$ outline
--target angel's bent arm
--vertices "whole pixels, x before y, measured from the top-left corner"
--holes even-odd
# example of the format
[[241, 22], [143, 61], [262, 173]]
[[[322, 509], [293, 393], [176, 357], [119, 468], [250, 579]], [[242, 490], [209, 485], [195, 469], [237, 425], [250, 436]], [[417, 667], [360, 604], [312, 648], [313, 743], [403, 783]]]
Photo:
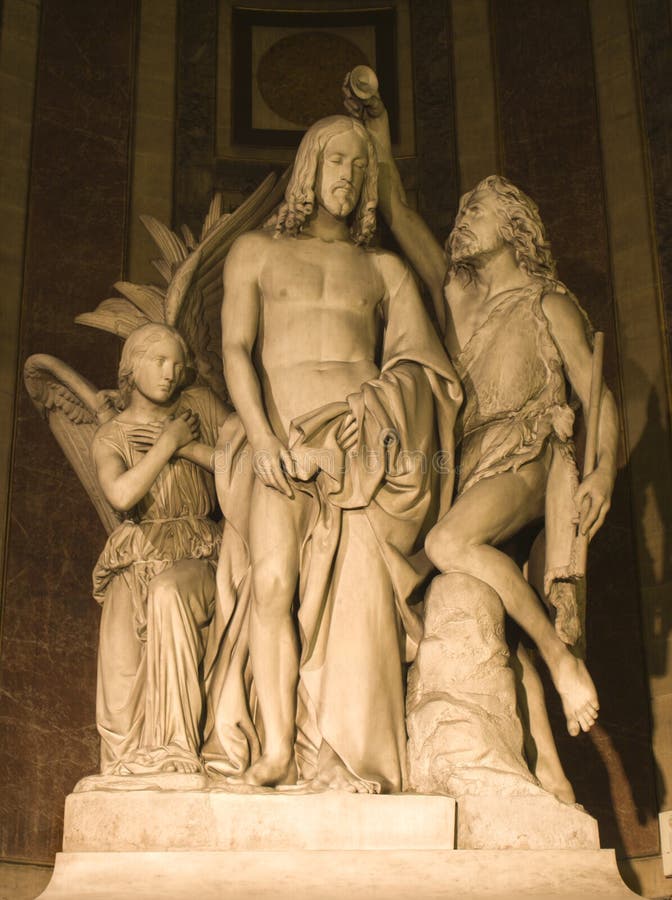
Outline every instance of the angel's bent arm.
[[[176, 451], [176, 456], [187, 460], [203, 468], [212, 473], [214, 472], [214, 446], [202, 441], [193, 441]], [[230, 412], [213, 392], [209, 398], [213, 408], [215, 432], [217, 432]]]
[[124, 512], [133, 508], [148, 492], [159, 474], [178, 449], [191, 441], [194, 437], [193, 414], [186, 414], [168, 422], [156, 442], [137, 464], [128, 468], [120, 452], [104, 439], [104, 431], [99, 431], [92, 445], [92, 455], [100, 486], [108, 502], [116, 509]]

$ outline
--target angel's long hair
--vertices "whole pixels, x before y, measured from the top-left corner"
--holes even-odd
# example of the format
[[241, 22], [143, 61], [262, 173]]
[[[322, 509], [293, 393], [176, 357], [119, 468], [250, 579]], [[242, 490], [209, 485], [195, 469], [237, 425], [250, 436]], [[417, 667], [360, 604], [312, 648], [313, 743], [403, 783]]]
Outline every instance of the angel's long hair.
[[[517, 265], [528, 275], [552, 280], [556, 278], [556, 266], [537, 205], [522, 191], [504, 177], [497, 175], [491, 175], [482, 180], [475, 188], [462, 196], [459, 206], [460, 212], [477, 192], [488, 190], [496, 197], [500, 233], [504, 241], [513, 247]], [[452, 263], [450, 237], [445, 245], [449, 269], [469, 270], [469, 263]]]
[[122, 409], [128, 405], [135, 382], [134, 374], [137, 366], [152, 344], [167, 336], [173, 338], [181, 348], [184, 361], [184, 368], [176, 388], [178, 390], [186, 385], [193, 376], [193, 363], [189, 349], [182, 335], [173, 327], [159, 323], [151, 323], [136, 328], [128, 337], [123, 346], [118, 373], [118, 384]]
[[308, 129], [299, 146], [291, 176], [285, 192], [285, 202], [280, 207], [274, 224], [277, 236], [285, 232], [293, 236], [298, 235], [315, 208], [315, 185], [319, 160], [328, 142], [332, 138], [349, 130], [353, 130], [364, 140], [367, 151], [368, 162], [358, 204], [356, 208], [351, 226], [351, 237], [357, 245], [366, 245], [371, 239], [376, 229], [376, 210], [378, 198], [377, 185], [378, 165], [375, 150], [363, 124], [350, 117], [338, 115], [319, 120]]

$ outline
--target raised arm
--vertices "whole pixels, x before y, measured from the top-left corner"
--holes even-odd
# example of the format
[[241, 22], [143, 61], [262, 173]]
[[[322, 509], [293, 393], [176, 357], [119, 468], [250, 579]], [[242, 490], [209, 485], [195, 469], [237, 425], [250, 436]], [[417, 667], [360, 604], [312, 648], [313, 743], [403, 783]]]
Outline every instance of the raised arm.
[[[575, 502], [580, 514], [580, 530], [592, 538], [603, 523], [609, 508], [617, 469], [618, 415], [613, 396], [603, 381], [598, 429], [597, 468], [581, 482], [575, 497]], [[542, 306], [549, 323], [552, 336], [560, 352], [567, 376], [582, 403], [584, 414], [587, 418], [590, 395], [592, 367], [592, 352], [585, 333], [584, 321], [574, 302], [564, 294], [550, 293], [543, 298]]]
[[[404, 253], [430, 292], [441, 334], [445, 333], [446, 313], [443, 286], [446, 269], [446, 263], [444, 251], [420, 215], [409, 206], [398, 169], [392, 153], [388, 115], [380, 97], [376, 94], [368, 100], [358, 102], [363, 110], [363, 120], [376, 150], [379, 166], [378, 190], [379, 194], [379, 208]], [[345, 104], [352, 110], [354, 106], [350, 103]]]
[[273, 432], [266, 413], [259, 378], [253, 363], [252, 355], [258, 332], [260, 311], [259, 275], [270, 237], [253, 232], [237, 238], [230, 251], [224, 267], [224, 301], [222, 307], [223, 360], [225, 377], [231, 398], [243, 424], [254, 455], [254, 468], [263, 483], [292, 497], [293, 492], [285, 473], [293, 474], [294, 468], [290, 453]]

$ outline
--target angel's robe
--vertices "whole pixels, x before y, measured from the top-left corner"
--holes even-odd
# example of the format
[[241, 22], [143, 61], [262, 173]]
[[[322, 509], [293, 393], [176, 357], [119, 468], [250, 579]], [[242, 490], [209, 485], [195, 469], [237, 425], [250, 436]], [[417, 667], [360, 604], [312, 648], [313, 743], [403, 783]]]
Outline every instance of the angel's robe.
[[[383, 344], [380, 377], [363, 385], [360, 392], [295, 419], [291, 424], [289, 445], [298, 470], [294, 488], [311, 494], [315, 512], [301, 546], [298, 617], [300, 645], [296, 754], [301, 780], [314, 778], [321, 741], [326, 741], [352, 773], [383, 792], [403, 790], [405, 784], [404, 655], [421, 638], [422, 622], [410, 602], [427, 573], [425, 554], [417, 554], [427, 529], [448, 507], [453, 487], [453, 430], [462, 394], [458, 379], [415, 291], [390, 302]], [[254, 719], [254, 694], [246, 633], [252, 583], [248, 545], [250, 497], [254, 480], [252, 454], [237, 414], [232, 414], [221, 429], [215, 467], [217, 491], [225, 522], [218, 574], [218, 599], [206, 654], [207, 716], [203, 754], [209, 772], [241, 775], [259, 755], [260, 741]], [[350, 411], [356, 415], [359, 431], [357, 451], [344, 454], [337, 442], [337, 432]]]
[[[106, 775], [137, 774], [166, 770], [170, 764], [197, 763], [200, 740], [199, 728], [202, 712], [202, 694], [199, 669], [205, 646], [207, 625], [213, 613], [215, 594], [215, 570], [222, 528], [211, 518], [216, 505], [211, 474], [188, 460], [174, 458], [166, 464], [145, 496], [110, 535], [93, 572], [94, 598], [103, 605], [99, 642], [96, 719], [101, 741], [101, 772]], [[210, 391], [198, 386], [183, 391], [175, 415], [190, 410], [199, 414], [202, 440], [213, 447], [221, 419]], [[143, 453], [129, 438], [135, 426], [114, 419], [101, 427], [93, 440], [105, 443], [122, 457], [128, 469], [142, 461]]]

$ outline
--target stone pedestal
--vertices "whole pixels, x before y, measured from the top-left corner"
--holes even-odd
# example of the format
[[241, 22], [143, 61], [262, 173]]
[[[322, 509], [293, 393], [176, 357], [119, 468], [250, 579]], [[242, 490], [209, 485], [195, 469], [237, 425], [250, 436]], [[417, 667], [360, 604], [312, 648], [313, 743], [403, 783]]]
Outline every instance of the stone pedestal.
[[299, 795], [275, 791], [264, 793], [233, 793], [213, 786], [205, 791], [187, 790], [96, 791], [73, 794], [66, 798], [63, 849], [68, 853], [107, 851], [295, 851], [341, 851], [452, 850], [455, 845], [455, 801], [448, 797], [401, 795], [359, 795], [342, 792]]
[[504, 635], [504, 611], [498, 595], [482, 581], [464, 574], [438, 575], [431, 584], [425, 600], [425, 632], [409, 675], [407, 702], [407, 724], [409, 735], [409, 779], [414, 791], [429, 793], [443, 792], [458, 799], [458, 848], [463, 849], [599, 849], [597, 822], [580, 807], [567, 805], [543, 790], [529, 770], [523, 754], [523, 732], [517, 712], [515, 686]]
[[499, 599], [482, 582], [459, 576], [444, 576], [434, 580], [426, 602], [426, 632], [410, 677], [408, 705], [410, 775], [416, 794], [376, 796], [332, 792], [302, 795], [294, 789], [265, 791], [208, 779], [204, 774], [85, 778], [66, 801], [64, 847], [42, 900], [216, 900], [261, 900], [286, 897], [295, 900], [397, 900], [458, 897], [462, 900], [546, 900], [550, 896], [576, 899], [634, 897], [618, 876], [613, 851], [599, 850], [596, 822], [578, 807], [566, 806], [541, 789], [528, 770], [522, 754], [522, 730], [516, 714], [515, 690], [503, 633], [503, 614]]
[[622, 900], [635, 897], [620, 881], [612, 851], [498, 851], [454, 850], [455, 804], [449, 797], [408, 795], [374, 796], [334, 793], [300, 796], [272, 792], [241, 796], [208, 787], [200, 790], [100, 790], [72, 795], [66, 801], [64, 852], [57, 856], [53, 879], [39, 900], [217, 900], [398, 900], [458, 897], [462, 900], [546, 900], [550, 895], [578, 900], [589, 897]]

